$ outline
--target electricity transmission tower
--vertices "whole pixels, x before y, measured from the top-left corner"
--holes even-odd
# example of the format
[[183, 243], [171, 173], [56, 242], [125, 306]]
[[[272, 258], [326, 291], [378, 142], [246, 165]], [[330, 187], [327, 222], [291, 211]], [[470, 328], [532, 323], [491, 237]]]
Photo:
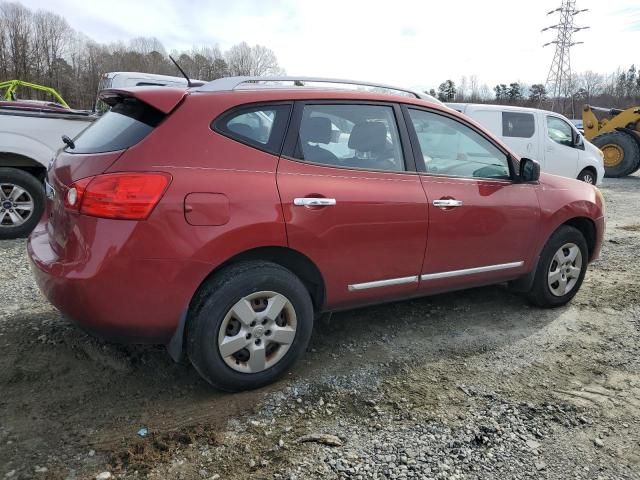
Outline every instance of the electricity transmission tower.
[[[543, 45], [543, 47], [556, 44], [555, 52], [548, 75], [545, 87], [547, 93], [551, 98], [552, 105], [550, 109], [554, 110], [558, 101], [562, 98], [564, 108], [564, 100], [571, 95], [572, 83], [572, 77], [570, 57], [570, 50], [572, 46], [585, 42], [573, 42], [573, 34], [581, 30], [589, 28], [585, 26], [581, 27], [577, 27], [574, 22], [577, 14], [587, 11], [589, 9], [576, 9], [576, 0], [562, 0], [561, 6], [547, 13], [547, 15], [551, 15], [559, 13], [559, 23], [542, 29], [542, 32], [549, 30], [556, 30], [556, 39]], [[572, 113], [575, 117], [575, 110], [572, 98]]]

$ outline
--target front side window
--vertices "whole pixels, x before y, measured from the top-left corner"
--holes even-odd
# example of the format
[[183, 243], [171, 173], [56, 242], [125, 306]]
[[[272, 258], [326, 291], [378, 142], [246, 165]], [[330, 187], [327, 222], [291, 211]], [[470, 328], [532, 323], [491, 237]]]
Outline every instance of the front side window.
[[502, 134], [504, 137], [531, 138], [535, 132], [535, 119], [533, 114], [516, 112], [502, 112]]
[[291, 105], [262, 105], [264, 106], [247, 107], [238, 109], [224, 115], [214, 122], [214, 129], [223, 134], [233, 139], [267, 151], [271, 153], [279, 154], [282, 143]]
[[476, 178], [510, 178], [509, 163], [507, 155], [484, 137], [469, 127], [449, 117], [421, 110], [409, 109], [410, 117], [417, 136], [424, 160], [427, 173], [441, 175]]
[[573, 146], [573, 130], [568, 123], [559, 118], [551, 116], [547, 116], [547, 134], [550, 139], [559, 144], [571, 147]]
[[330, 105], [322, 105], [305, 105], [303, 109], [295, 157], [304, 161], [332, 166], [363, 169], [393, 171], [405, 171], [405, 166], [393, 107], [388, 106], [348, 104]]

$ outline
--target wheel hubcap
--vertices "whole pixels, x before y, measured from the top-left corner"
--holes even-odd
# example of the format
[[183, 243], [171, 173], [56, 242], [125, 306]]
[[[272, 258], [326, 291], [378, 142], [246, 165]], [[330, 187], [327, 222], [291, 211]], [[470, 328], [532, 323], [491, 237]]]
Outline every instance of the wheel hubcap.
[[297, 319], [294, 307], [284, 295], [269, 291], [261, 291], [242, 298], [234, 305], [226, 315], [221, 325], [218, 337], [218, 349], [222, 358], [229, 367], [236, 371], [244, 373], [256, 373], [267, 369], [273, 366], [283, 358], [293, 342], [296, 334]]
[[34, 207], [34, 201], [30, 194], [24, 189], [17, 185], [9, 183], [2, 183], [0, 186], [0, 226], [5, 227], [12, 227], [19, 226], [26, 222], [32, 215]]
[[622, 148], [618, 145], [614, 144], [605, 144], [601, 149], [603, 153], [604, 157], [604, 165], [607, 167], [614, 167], [620, 164], [624, 157], [624, 152]]
[[556, 296], [563, 296], [572, 291], [578, 281], [582, 268], [582, 254], [578, 246], [573, 243], [567, 243], [560, 248], [555, 254], [550, 265], [548, 275], [548, 285], [552, 294]]

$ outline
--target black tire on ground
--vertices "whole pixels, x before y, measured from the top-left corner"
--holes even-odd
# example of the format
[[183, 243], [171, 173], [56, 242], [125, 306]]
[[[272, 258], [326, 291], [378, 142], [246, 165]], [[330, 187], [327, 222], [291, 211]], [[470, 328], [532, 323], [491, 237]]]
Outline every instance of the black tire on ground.
[[[305, 351], [312, 333], [314, 314], [312, 302], [308, 291], [299, 278], [286, 268], [274, 263], [263, 261], [251, 261], [232, 265], [220, 271], [205, 283], [196, 294], [187, 323], [187, 350], [189, 358], [197, 371], [208, 383], [217, 388], [228, 391], [237, 391], [255, 389], [273, 382], [286, 373]], [[254, 373], [236, 371], [228, 365], [220, 352], [219, 343], [220, 330], [227, 315], [238, 301], [257, 292], [274, 292], [287, 298], [295, 313], [296, 321], [295, 337], [280, 360], [264, 370]], [[261, 337], [265, 339], [264, 346], [267, 350], [267, 337]]]
[[[586, 241], [582, 233], [577, 229], [567, 225], [563, 225], [556, 230], [551, 236], [543, 249], [538, 263], [532, 288], [527, 295], [528, 299], [535, 305], [545, 308], [551, 308], [560, 306], [569, 302], [577, 293], [583, 281], [588, 265], [588, 249]], [[554, 257], [559, 250], [567, 244], [572, 244], [578, 247], [581, 257], [581, 265], [580, 272], [573, 287], [565, 294], [560, 296], [554, 295], [549, 284], [549, 275], [552, 265], [556, 265]]]
[[605, 176], [617, 178], [629, 175], [640, 167], [640, 147], [635, 139], [630, 134], [625, 132], [615, 131], [596, 136], [592, 141], [593, 144], [602, 149], [605, 154], [605, 162], [607, 162], [607, 158], [606, 145], [615, 145], [620, 149], [623, 155], [619, 163], [614, 166], [608, 166], [605, 164]]
[[577, 178], [579, 180], [590, 184], [595, 185], [597, 180], [597, 175], [593, 169], [589, 168], [584, 168], [579, 174]]
[[[38, 223], [44, 211], [46, 198], [43, 184], [37, 179], [25, 171], [13, 168], [0, 168], [0, 189], [2, 189], [2, 195], [0, 195], [0, 239], [10, 239], [28, 236]], [[24, 203], [29, 196], [32, 199], [33, 205], [30, 215], [23, 210], [20, 212], [20, 216], [26, 218], [23, 222], [16, 224], [15, 217], [11, 218], [9, 211], [15, 215], [19, 214], [11, 208], [7, 208], [12, 200], [18, 200]], [[16, 199], [6, 198], [11, 196], [12, 186], [19, 187], [27, 193]]]

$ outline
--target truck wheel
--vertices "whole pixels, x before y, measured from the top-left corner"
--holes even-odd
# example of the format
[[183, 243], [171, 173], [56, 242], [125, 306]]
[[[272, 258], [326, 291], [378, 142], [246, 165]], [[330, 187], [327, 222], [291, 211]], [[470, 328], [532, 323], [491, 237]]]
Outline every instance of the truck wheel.
[[595, 185], [596, 183], [596, 173], [590, 168], [584, 168], [580, 173], [577, 178], [579, 180], [589, 184]]
[[45, 194], [43, 186], [37, 179], [28, 173], [14, 168], [0, 168], [0, 239], [10, 239], [28, 236], [38, 223], [43, 213], [45, 205]]
[[313, 310], [311, 298], [304, 284], [290, 271], [274, 263], [261, 261], [253, 261], [232, 265], [215, 275], [201, 287], [194, 300], [187, 324], [187, 349], [190, 360], [201, 376], [214, 387], [228, 391], [236, 391], [254, 389], [271, 383], [287, 372], [305, 351], [311, 335], [313, 324]]
[[582, 233], [574, 227], [563, 225], [554, 232], [543, 249], [538, 263], [532, 288], [528, 294], [529, 301], [540, 307], [547, 308], [560, 306], [569, 302], [579, 290], [585, 275], [588, 264], [588, 251], [586, 241]]
[[614, 178], [626, 176], [637, 170], [640, 163], [640, 148], [637, 141], [627, 133], [616, 131], [599, 135], [593, 139], [592, 143], [602, 150], [604, 157], [605, 176]]

